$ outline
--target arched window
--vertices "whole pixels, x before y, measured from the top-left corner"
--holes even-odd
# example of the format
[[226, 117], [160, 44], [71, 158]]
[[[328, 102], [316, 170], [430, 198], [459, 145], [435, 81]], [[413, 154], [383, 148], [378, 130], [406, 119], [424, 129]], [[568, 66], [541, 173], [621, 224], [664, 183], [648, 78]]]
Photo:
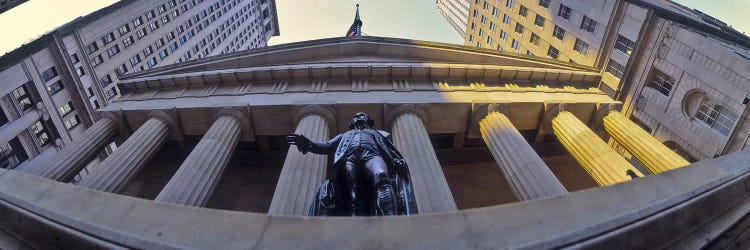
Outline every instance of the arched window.
[[686, 116], [695, 118], [725, 136], [729, 135], [734, 127], [738, 119], [738, 115], [712, 99], [705, 95], [703, 91], [696, 89], [688, 92], [683, 100], [683, 111]]

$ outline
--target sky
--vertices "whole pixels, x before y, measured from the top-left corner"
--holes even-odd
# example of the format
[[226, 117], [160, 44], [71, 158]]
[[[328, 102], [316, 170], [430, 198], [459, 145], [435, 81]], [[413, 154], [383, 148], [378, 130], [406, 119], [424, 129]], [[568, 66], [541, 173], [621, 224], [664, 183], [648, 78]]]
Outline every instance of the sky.
[[[279, 18], [281, 35], [270, 40], [269, 45], [324, 38], [344, 36], [354, 18], [356, 4], [360, 3], [360, 15], [363, 22], [363, 32], [367, 35], [404, 38], [462, 44], [463, 40], [438, 13], [435, 0], [276, 0]], [[0, 54], [4, 54], [78, 17], [117, 2], [116, 0], [31, 0], [0, 15]], [[678, 2], [700, 10], [728, 23], [738, 30], [750, 33], [750, 0], [676, 0]]]

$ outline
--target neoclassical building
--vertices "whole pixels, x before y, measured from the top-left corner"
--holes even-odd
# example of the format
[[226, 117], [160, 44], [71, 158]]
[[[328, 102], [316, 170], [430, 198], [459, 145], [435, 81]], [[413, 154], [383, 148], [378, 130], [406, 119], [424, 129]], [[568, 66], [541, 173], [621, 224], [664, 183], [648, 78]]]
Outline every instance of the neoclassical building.
[[[96, 113], [96, 121], [84, 131], [81, 139], [68, 144], [48, 162], [26, 165], [14, 170], [0, 170], [0, 240], [9, 247], [186, 248], [406, 248], [435, 249], [558, 248], [567, 247], [677, 248], [720, 247], [741, 240], [725, 236], [747, 227], [737, 223], [750, 209], [746, 204], [750, 153], [742, 152], [691, 164], [621, 113], [622, 105], [597, 88], [602, 76], [596, 68], [529, 56], [440, 43], [377, 37], [358, 37], [306, 41], [220, 55], [127, 75], [117, 84], [123, 95]], [[293, 132], [320, 142], [346, 130], [352, 114], [365, 111], [376, 120], [375, 127], [392, 133], [391, 139], [410, 166], [419, 215], [409, 216], [352, 218], [306, 217], [313, 194], [329, 171], [326, 156], [303, 154], [283, 143], [282, 137]], [[627, 150], [630, 161], [611, 147], [616, 143]], [[118, 146], [112, 153], [101, 152], [112, 141]], [[88, 173], [79, 173], [89, 164]]]

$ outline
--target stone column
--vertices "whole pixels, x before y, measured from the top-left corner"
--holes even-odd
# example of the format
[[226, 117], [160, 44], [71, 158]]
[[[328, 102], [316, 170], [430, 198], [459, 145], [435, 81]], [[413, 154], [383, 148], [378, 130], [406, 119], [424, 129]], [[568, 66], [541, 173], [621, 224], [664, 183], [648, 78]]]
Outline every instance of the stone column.
[[424, 117], [423, 113], [416, 107], [412, 105], [404, 105], [396, 108], [393, 115], [389, 115], [389, 117], [394, 117], [392, 124], [393, 138], [394, 145], [404, 157], [409, 167], [411, 178], [419, 213], [430, 213], [456, 211], [457, 208], [451, 192], [435, 153], [427, 131], [420, 116]]
[[690, 163], [673, 151], [668, 148], [647, 132], [624, 116], [621, 112], [612, 111], [603, 119], [605, 129], [614, 139], [622, 145], [631, 153], [650, 171], [655, 174], [685, 166]]
[[98, 154], [108, 143], [112, 141], [116, 133], [116, 122], [109, 118], [104, 117], [90, 127], [76, 140], [62, 148], [53, 159], [51, 162], [40, 162], [40, 164], [47, 164], [42, 166], [36, 167], [29, 166], [29, 171], [21, 170], [26, 172], [62, 182], [68, 182]]
[[506, 116], [499, 112], [491, 112], [479, 123], [482, 137], [493, 155], [498, 166], [504, 175], [515, 195], [521, 201], [523, 201], [567, 194], [567, 191], [547, 166], [526, 141], [520, 133]]
[[32, 111], [25, 114], [19, 118], [0, 127], [0, 145], [5, 145], [19, 134], [42, 118], [43, 114], [43, 111], [36, 109]]
[[148, 120], [140, 127], [121, 145], [110, 155], [95, 168], [80, 182], [77, 185], [101, 191], [116, 193], [122, 191], [141, 169], [160, 148], [165, 141], [170, 131], [169, 127], [170, 121], [165, 120], [165, 116], [154, 117]]
[[[304, 154], [300, 153], [295, 146], [291, 146], [288, 151], [277, 184], [268, 213], [271, 215], [302, 216], [307, 215], [314, 196], [326, 175], [326, 170], [328, 163], [327, 156], [310, 153]], [[294, 133], [304, 135], [312, 141], [317, 142], [329, 140], [329, 136], [330, 126], [335, 120], [332, 112], [325, 108], [317, 105], [307, 106], [298, 111], [295, 117], [297, 125]]]
[[219, 116], [170, 180], [154, 200], [164, 202], [192, 206], [205, 206], [211, 197], [239, 140], [242, 127], [241, 119], [248, 120], [241, 112], [234, 110], [219, 114]]
[[600, 186], [610, 185], [630, 180], [635, 176], [641, 177], [643, 174], [629, 163], [625, 159], [612, 149], [606, 143], [584, 124], [571, 113], [566, 111], [561, 111], [552, 121], [552, 126], [554, 133], [562, 144]]

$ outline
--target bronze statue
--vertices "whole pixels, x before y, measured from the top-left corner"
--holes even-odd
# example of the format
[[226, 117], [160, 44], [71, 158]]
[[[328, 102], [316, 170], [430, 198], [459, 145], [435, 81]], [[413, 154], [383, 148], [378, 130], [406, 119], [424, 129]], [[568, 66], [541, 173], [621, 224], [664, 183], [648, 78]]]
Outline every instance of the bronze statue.
[[287, 143], [297, 146], [298, 150], [304, 154], [308, 152], [333, 156], [333, 180], [326, 180], [317, 192], [310, 209], [309, 216], [370, 216], [401, 215], [418, 214], [407, 165], [400, 153], [396, 150], [390, 140], [388, 132], [372, 129], [374, 122], [367, 114], [361, 112], [354, 115], [347, 131], [326, 142], [312, 142], [303, 135], [291, 134], [286, 137]]

